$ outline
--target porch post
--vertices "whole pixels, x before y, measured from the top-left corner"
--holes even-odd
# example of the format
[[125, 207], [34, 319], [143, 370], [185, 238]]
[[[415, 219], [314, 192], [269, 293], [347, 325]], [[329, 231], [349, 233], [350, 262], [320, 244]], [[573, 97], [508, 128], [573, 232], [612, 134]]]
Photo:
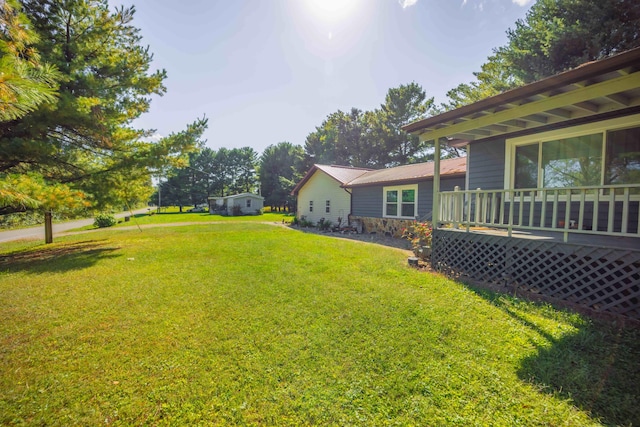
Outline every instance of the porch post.
[[439, 196], [440, 190], [440, 158], [441, 154], [439, 137], [434, 140], [434, 164], [433, 187], [432, 219], [432, 226], [434, 229], [438, 227], [439, 218], [440, 214], [440, 200]]

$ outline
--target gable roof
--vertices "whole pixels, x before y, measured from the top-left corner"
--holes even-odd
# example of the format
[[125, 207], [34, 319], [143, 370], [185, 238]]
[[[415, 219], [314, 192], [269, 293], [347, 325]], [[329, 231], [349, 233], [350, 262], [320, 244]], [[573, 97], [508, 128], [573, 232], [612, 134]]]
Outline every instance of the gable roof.
[[291, 193], [293, 195], [297, 195], [300, 190], [313, 175], [316, 171], [320, 170], [335, 180], [341, 185], [343, 185], [367, 172], [373, 170], [366, 168], [359, 168], [346, 166], [314, 164], [312, 168], [307, 173], [303, 179], [295, 186]]
[[412, 123], [403, 127], [406, 132], [418, 134], [422, 142], [445, 138], [449, 139], [451, 145], [462, 145], [469, 142], [519, 136], [535, 133], [543, 128], [554, 129], [621, 116], [640, 113], [640, 48], [636, 48], [598, 61], [588, 63], [567, 71], [438, 115]]
[[[434, 172], [434, 162], [427, 162], [400, 166], [379, 170], [375, 170], [367, 172], [344, 185], [344, 187], [351, 187], [386, 184], [400, 183], [424, 180], [433, 178]], [[462, 176], [466, 174], [466, 157], [440, 160], [440, 176]]]

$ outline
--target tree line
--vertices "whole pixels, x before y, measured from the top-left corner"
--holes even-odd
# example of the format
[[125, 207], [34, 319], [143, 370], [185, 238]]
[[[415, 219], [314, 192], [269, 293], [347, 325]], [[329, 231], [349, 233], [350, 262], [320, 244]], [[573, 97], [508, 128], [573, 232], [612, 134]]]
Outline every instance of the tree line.
[[161, 184], [153, 199], [180, 206], [206, 203], [208, 197], [229, 195], [239, 192], [260, 192], [265, 198], [265, 204], [276, 209], [287, 209], [295, 203], [290, 194], [295, 185], [312, 165], [316, 163], [361, 167], [380, 168], [427, 160], [432, 157], [427, 146], [415, 136], [403, 132], [400, 126], [427, 116], [434, 105], [433, 98], [427, 99], [425, 90], [415, 82], [389, 90], [384, 102], [379, 109], [364, 112], [354, 107], [348, 112], [338, 111], [331, 114], [307, 136], [304, 147], [287, 142], [281, 142], [267, 147], [259, 158], [251, 147], [228, 149], [223, 147], [217, 151], [202, 147], [196, 152], [189, 154], [188, 164], [168, 170], [166, 181]]

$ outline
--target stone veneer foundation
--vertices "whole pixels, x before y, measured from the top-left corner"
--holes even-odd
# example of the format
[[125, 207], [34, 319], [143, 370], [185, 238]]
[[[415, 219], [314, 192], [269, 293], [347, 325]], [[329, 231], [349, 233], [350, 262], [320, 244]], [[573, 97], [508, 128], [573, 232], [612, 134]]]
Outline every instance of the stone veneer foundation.
[[384, 218], [378, 218], [354, 216], [350, 216], [350, 219], [352, 226], [354, 221], [360, 221], [362, 225], [362, 233], [374, 233], [392, 236], [398, 238], [402, 237], [403, 229], [411, 226], [416, 221], [412, 220], [407, 220]]

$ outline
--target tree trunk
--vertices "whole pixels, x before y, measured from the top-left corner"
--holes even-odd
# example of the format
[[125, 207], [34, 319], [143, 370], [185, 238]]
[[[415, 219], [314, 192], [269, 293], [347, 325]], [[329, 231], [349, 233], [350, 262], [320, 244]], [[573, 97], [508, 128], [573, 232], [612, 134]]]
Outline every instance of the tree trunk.
[[52, 217], [52, 213], [51, 211], [47, 211], [44, 215], [45, 215], [45, 243], [48, 244], [53, 243]]

